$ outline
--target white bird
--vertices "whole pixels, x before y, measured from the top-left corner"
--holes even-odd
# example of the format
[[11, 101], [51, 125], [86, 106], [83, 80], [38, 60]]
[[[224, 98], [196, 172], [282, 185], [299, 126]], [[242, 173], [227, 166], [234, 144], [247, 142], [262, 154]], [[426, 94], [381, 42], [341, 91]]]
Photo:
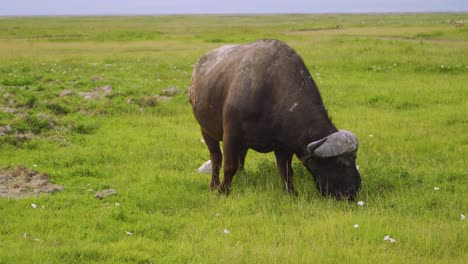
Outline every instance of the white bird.
[[212, 165], [211, 160], [209, 160], [203, 164], [198, 168], [196, 173], [199, 174], [210, 174], [212, 170]]

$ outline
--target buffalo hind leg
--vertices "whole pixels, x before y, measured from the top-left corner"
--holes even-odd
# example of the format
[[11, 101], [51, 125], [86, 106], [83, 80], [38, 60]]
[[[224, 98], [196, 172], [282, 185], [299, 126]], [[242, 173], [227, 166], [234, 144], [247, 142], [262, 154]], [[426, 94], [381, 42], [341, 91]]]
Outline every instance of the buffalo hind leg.
[[297, 195], [297, 193], [295, 190], [293, 182], [293, 171], [291, 165], [293, 154], [285, 152], [279, 151], [275, 151], [275, 155], [277, 163], [277, 167], [281, 175], [284, 185], [285, 188], [290, 194]]
[[219, 177], [219, 173], [221, 166], [223, 157], [222, 153], [220, 149], [219, 142], [211, 137], [209, 135], [202, 131], [202, 134], [210, 153], [210, 158], [212, 165], [212, 177], [210, 185], [210, 189], [212, 190], [217, 189], [220, 183]]
[[242, 149], [239, 154], [239, 170], [242, 171], [244, 170], [245, 159], [247, 154], [248, 149], [246, 148], [244, 149]]
[[223, 140], [224, 162], [224, 177], [222, 182], [219, 188], [219, 192], [228, 195], [230, 191], [232, 180], [237, 171], [239, 167], [240, 161], [240, 153], [239, 142], [235, 138], [231, 138], [227, 136]]

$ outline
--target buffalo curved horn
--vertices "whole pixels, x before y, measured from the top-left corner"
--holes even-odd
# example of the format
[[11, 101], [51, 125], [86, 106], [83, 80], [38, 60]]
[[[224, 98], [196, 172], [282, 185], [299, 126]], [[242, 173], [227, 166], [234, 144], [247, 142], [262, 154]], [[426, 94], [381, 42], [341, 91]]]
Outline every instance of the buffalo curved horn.
[[358, 141], [355, 135], [348, 131], [344, 130], [340, 130], [330, 135], [325, 138], [319, 140], [308, 144], [307, 149], [310, 154], [317, 157], [325, 158], [337, 156], [346, 153], [355, 153], [358, 148]]

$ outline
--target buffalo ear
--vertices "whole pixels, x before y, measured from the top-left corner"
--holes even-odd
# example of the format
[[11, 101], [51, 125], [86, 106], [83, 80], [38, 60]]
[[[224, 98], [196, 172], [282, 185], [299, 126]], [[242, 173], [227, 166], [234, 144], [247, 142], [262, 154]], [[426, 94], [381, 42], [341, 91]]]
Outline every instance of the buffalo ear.
[[313, 154], [314, 151], [327, 141], [327, 137], [323, 138], [317, 141], [315, 141], [307, 145], [307, 151], [310, 153], [308, 154]]

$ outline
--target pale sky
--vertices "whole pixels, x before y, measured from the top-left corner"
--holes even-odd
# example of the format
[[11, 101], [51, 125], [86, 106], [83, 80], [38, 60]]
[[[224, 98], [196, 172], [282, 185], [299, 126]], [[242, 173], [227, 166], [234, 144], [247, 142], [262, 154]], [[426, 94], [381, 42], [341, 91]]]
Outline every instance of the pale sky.
[[468, 12], [468, 0], [232, 0], [228, 1], [216, 0], [0, 0], [0, 16], [17, 15], [114, 15], [137, 14], [247, 14], [276, 13], [355, 13], [378, 12]]

